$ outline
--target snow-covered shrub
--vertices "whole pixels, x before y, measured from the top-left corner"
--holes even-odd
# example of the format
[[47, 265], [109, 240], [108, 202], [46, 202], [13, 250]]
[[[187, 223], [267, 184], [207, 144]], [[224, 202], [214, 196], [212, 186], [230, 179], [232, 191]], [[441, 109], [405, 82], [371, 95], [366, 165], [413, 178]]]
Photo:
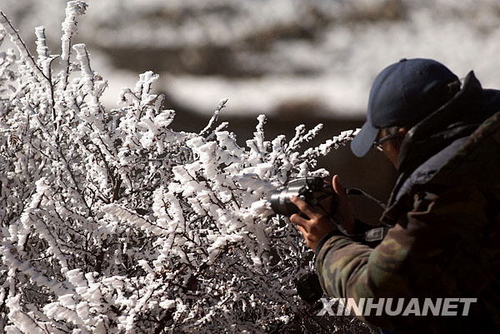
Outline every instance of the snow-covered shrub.
[[314, 312], [296, 296], [294, 280], [311, 267], [311, 256], [294, 227], [282, 218], [273, 216], [266, 201], [270, 192], [294, 177], [326, 173], [315, 169], [316, 158], [349, 140], [354, 133], [347, 131], [317, 147], [302, 149], [302, 145], [315, 136], [322, 126], [307, 131], [304, 126], [297, 127], [295, 136], [288, 141], [283, 135], [268, 141], [264, 136], [265, 116], [259, 116], [254, 136], [241, 148], [226, 123], [220, 123], [217, 116], [227, 102], [222, 101], [207, 126], [198, 133], [172, 131], [169, 127], [175, 111], [162, 109], [163, 96], [152, 93], [152, 85], [158, 76], [151, 72], [142, 73], [135, 88], [122, 90], [120, 108], [106, 110], [99, 100], [108, 84], [92, 67], [85, 44], [71, 45], [78, 18], [88, 5], [83, 1], [70, 1], [67, 5], [59, 55], [52, 55], [47, 46], [43, 27], [36, 29], [36, 57], [32, 56], [7, 18], [0, 11], [0, 43], [8, 34], [18, 51], [8, 50], [0, 53], [0, 333], [233, 333], [284, 332], [314, 324]]

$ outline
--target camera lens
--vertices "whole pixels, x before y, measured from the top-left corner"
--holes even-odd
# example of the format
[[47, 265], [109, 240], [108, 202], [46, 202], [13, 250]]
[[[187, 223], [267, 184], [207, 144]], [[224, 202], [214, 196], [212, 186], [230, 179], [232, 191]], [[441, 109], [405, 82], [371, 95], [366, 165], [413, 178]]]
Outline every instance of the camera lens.
[[290, 181], [287, 186], [277, 191], [272, 194], [270, 199], [271, 207], [275, 213], [281, 214], [286, 216], [290, 216], [295, 213], [299, 213], [298, 209], [290, 200], [292, 196], [299, 196], [304, 199], [303, 194], [308, 191], [308, 183], [307, 179], [303, 178]]
[[290, 201], [291, 196], [296, 194], [290, 194], [286, 188], [281, 191], [274, 192], [271, 196], [270, 201], [272, 210], [276, 213], [281, 214], [286, 216], [290, 216], [294, 214], [299, 212], [298, 208]]

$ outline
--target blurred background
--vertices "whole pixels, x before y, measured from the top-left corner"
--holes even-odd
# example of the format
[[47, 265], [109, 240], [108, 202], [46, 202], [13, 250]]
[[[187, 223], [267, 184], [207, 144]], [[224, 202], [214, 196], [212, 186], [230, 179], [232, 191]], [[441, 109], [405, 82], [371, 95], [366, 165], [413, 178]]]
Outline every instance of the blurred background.
[[[376, 74], [387, 65], [403, 58], [422, 57], [435, 59], [444, 63], [461, 78], [473, 69], [485, 87], [500, 87], [500, 67], [497, 63], [500, 52], [500, 0], [164, 0], [90, 0], [87, 14], [79, 19], [79, 33], [73, 41], [88, 44], [93, 68], [110, 81], [105, 101], [109, 107], [116, 107], [121, 87], [133, 87], [140, 73], [151, 70], [161, 75], [155, 91], [167, 94], [168, 106], [178, 112], [173, 126], [176, 130], [197, 131], [204, 126], [221, 99], [228, 98], [229, 102], [221, 117], [242, 143], [252, 135], [258, 113], [269, 117], [266, 129], [267, 138], [272, 139], [278, 134], [286, 134], [289, 139], [298, 123], [311, 127], [319, 123], [325, 124], [322, 133], [312, 146], [346, 130], [362, 126], [370, 86]], [[395, 170], [379, 152], [372, 152], [363, 159], [356, 158], [344, 146], [320, 161], [320, 166], [341, 175], [344, 185], [362, 188], [386, 201], [395, 178]], [[60, 52], [61, 23], [64, 18], [65, 0], [1, 0], [0, 9], [8, 15], [29, 46], [34, 49], [34, 27], [45, 25], [53, 54]], [[373, 215], [372, 210], [361, 204], [362, 215]]]

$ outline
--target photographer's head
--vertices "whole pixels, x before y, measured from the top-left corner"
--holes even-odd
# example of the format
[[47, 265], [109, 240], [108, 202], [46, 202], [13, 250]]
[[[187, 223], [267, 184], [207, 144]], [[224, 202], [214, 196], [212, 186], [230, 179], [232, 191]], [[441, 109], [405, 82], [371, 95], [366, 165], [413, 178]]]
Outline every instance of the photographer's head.
[[442, 64], [436, 61], [428, 59], [402, 59], [402, 60], [385, 68], [375, 79], [370, 92], [367, 115], [367, 120], [358, 134], [351, 143], [351, 149], [356, 156], [363, 157], [374, 145], [383, 151], [396, 166], [401, 142], [408, 130], [447, 102], [456, 93], [460, 86], [458, 77]]

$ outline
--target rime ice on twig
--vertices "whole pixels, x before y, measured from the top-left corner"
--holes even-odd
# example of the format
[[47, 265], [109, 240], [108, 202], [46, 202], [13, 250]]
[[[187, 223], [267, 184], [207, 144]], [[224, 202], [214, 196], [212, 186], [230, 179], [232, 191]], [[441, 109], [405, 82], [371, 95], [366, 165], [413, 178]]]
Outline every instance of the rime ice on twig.
[[24, 42], [21, 38], [16, 30], [12, 25], [9, 20], [1, 10], [0, 12], [0, 24], [10, 36], [12, 41], [18, 50], [21, 56], [21, 59], [24, 60], [33, 73], [37, 76], [39, 80], [47, 79], [43, 73], [37, 65], [33, 57], [30, 53]]
[[87, 7], [87, 3], [83, 1], [68, 1], [66, 8], [66, 18], [62, 24], [61, 51], [61, 57], [62, 65], [63, 69], [61, 73], [61, 85], [66, 88], [70, 67], [71, 40], [77, 29], [77, 17], [84, 14]]
[[94, 73], [90, 66], [90, 62], [88, 53], [86, 48], [84, 44], [78, 44], [73, 46], [73, 48], [77, 53], [76, 59], [80, 62], [81, 66], [82, 74], [83, 77], [88, 78], [93, 78], [94, 74]]
[[338, 149], [340, 146], [345, 145], [353, 139], [359, 131], [359, 129], [354, 130], [348, 130], [341, 132], [341, 134], [332, 138], [333, 139], [328, 139], [325, 143], [321, 144], [317, 147], [307, 149], [303, 155], [304, 158], [308, 156], [316, 158], [317, 157], [327, 155], [333, 149]]
[[49, 52], [48, 47], [46, 43], [45, 27], [41, 26], [35, 28], [37, 51], [40, 61], [42, 61], [49, 57]]
[[36, 41], [37, 49], [36, 49], [38, 56], [38, 65], [42, 70], [45, 77], [50, 81], [51, 73], [51, 68], [50, 70], [51, 62], [58, 56], [49, 56], [49, 49], [46, 42], [45, 27], [41, 26], [36, 28], [35, 27]]
[[220, 101], [219, 105], [214, 112], [213, 116], [212, 116], [207, 125], [200, 133], [201, 136], [207, 136], [213, 128], [217, 121], [219, 116], [219, 114], [223, 108], [225, 108], [228, 101], [228, 99], [224, 99]]

